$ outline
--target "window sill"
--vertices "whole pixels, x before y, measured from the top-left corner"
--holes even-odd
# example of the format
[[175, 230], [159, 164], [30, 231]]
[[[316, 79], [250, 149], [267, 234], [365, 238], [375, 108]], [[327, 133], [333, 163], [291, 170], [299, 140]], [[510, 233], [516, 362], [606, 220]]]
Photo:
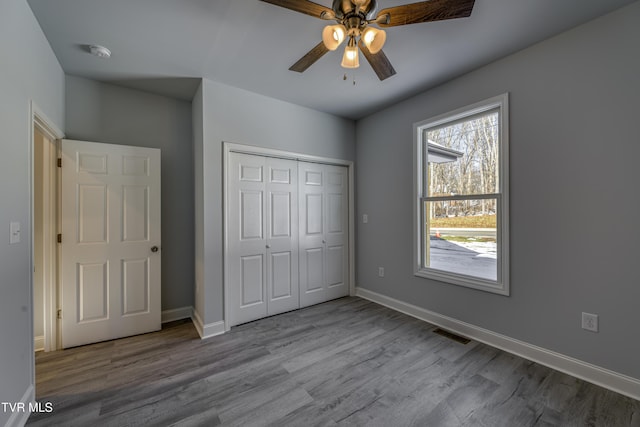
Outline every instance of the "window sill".
[[419, 268], [414, 274], [415, 276], [423, 278], [430, 279], [487, 292], [505, 296], [509, 296], [509, 289], [508, 284], [493, 281], [465, 275], [447, 272], [429, 268]]

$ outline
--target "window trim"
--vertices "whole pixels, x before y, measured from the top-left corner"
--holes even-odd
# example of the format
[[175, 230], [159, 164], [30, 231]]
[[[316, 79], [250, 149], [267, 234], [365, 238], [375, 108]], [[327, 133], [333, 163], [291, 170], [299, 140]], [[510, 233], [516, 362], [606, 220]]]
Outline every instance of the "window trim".
[[[509, 128], [508, 92], [413, 124], [414, 137], [414, 276], [430, 279], [507, 296], [510, 294], [509, 271]], [[439, 270], [423, 266], [423, 240], [425, 236], [425, 231], [423, 223], [423, 202], [427, 195], [426, 180], [424, 176], [426, 156], [426, 134], [424, 130], [449, 125], [490, 111], [497, 110], [499, 114], [499, 167], [498, 191], [492, 197], [498, 197], [496, 238], [498, 243], [497, 248], [498, 277], [496, 281], [489, 280], [467, 275]], [[463, 196], [469, 198], [475, 195]]]

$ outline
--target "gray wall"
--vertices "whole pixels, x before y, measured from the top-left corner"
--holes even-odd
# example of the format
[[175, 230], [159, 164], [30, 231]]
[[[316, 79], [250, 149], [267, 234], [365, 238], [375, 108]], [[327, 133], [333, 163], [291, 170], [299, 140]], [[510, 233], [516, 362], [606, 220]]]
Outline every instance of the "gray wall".
[[72, 76], [66, 76], [66, 126], [67, 138], [72, 139], [155, 148], [162, 149], [162, 202], [161, 206], [162, 224], [162, 310], [193, 306], [194, 270], [193, 217], [194, 219], [192, 132], [191, 103], [184, 101]]
[[[223, 274], [222, 171], [222, 142], [233, 142], [314, 155], [349, 160], [355, 160], [355, 127], [354, 122], [204, 79], [201, 87], [203, 124], [202, 155], [196, 162], [202, 161], [202, 172], [196, 178], [196, 188], [202, 182], [203, 188], [195, 191], [202, 200], [196, 200], [196, 204], [202, 207], [202, 222], [197, 222], [195, 235], [202, 235], [203, 239], [196, 250], [196, 277], [201, 278], [195, 294], [203, 294], [203, 312], [198, 312], [206, 325], [223, 319]], [[200, 154], [200, 148], [196, 147], [195, 151]], [[198, 165], [195, 170], [200, 173]]]
[[[637, 53], [640, 34], [640, 2], [636, 3], [487, 66], [357, 122], [357, 208], [359, 215], [369, 214], [369, 224], [359, 224], [357, 240], [358, 286], [551, 350], [640, 379], [640, 343], [636, 329], [640, 322], [640, 282], [637, 264], [638, 257], [640, 197], [637, 174], [640, 151], [638, 120], [640, 97], [640, 57]], [[413, 276], [413, 193], [413, 123], [509, 91], [510, 97], [511, 297], [505, 297]], [[593, 333], [581, 329], [581, 311], [600, 315], [600, 333]], [[386, 268], [385, 278], [376, 277], [378, 265]]]
[[193, 157], [194, 201], [195, 212], [194, 213], [194, 222], [195, 232], [194, 243], [195, 247], [194, 252], [195, 258], [194, 262], [195, 278], [195, 303], [194, 308], [196, 313], [200, 314], [201, 320], [204, 313], [204, 264], [204, 210], [203, 206], [204, 200], [204, 183], [202, 179], [204, 167], [203, 147], [204, 135], [203, 108], [203, 83], [202, 81], [192, 101], [193, 143]]
[[[30, 258], [30, 165], [30, 130], [29, 103], [32, 99], [58, 128], [64, 129], [64, 74], [28, 5], [25, 0], [1, 0], [0, 5], [0, 86], [0, 145], [2, 152], [0, 159], [0, 197], [2, 204], [0, 211], [0, 402], [19, 402], [32, 383], [33, 353]], [[22, 239], [20, 243], [9, 245], [9, 225], [10, 221], [19, 221], [22, 226]], [[4, 425], [11, 415], [0, 408], [0, 425]]]

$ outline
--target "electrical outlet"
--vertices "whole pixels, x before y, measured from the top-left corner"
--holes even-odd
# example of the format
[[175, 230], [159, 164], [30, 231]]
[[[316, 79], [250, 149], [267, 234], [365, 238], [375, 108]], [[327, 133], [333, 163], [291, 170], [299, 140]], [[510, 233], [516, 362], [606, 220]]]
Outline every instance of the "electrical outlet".
[[582, 312], [582, 328], [593, 332], [598, 332], [598, 315], [589, 313]]
[[363, 214], [362, 217], [362, 222], [366, 224], [367, 222], [368, 224], [368, 214]]
[[378, 272], [378, 276], [380, 277], [384, 277], [385, 271], [384, 272], [384, 267], [379, 267]]

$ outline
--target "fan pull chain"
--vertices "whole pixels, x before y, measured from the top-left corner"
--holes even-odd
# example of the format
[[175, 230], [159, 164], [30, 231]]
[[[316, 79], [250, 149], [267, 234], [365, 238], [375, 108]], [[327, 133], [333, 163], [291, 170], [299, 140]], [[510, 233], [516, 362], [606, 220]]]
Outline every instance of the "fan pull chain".
[[[355, 72], [354, 74], [353, 72], [352, 83], [355, 87], [356, 83]], [[348, 78], [348, 76], [346, 72], [343, 77], [343, 81], [346, 81]]]

